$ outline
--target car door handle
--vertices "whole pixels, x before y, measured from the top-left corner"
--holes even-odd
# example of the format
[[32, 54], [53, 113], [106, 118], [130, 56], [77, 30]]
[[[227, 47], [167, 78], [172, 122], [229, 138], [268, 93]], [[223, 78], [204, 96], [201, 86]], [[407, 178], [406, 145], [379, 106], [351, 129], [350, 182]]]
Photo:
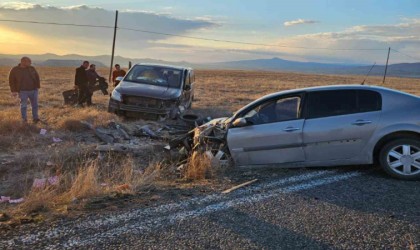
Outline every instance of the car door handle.
[[372, 121], [366, 120], [357, 120], [351, 124], [354, 125], [360, 126], [372, 123]]
[[300, 128], [294, 127], [288, 127], [284, 129], [283, 130], [283, 131], [290, 132], [297, 131], [295, 130], [300, 130]]

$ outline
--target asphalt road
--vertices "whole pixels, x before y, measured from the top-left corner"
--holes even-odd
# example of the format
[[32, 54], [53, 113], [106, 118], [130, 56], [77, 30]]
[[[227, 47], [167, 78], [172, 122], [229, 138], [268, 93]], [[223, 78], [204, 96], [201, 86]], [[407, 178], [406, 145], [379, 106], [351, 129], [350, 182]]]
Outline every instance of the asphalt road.
[[251, 185], [227, 194], [217, 193], [188, 198], [174, 203], [162, 204], [147, 208], [141, 207], [64, 221], [48, 226], [27, 226], [0, 236], [0, 249], [60, 249], [65, 248], [84, 249], [88, 248], [101, 249], [129, 248], [134, 249], [320, 249], [420, 249], [420, 182], [399, 181], [388, 177], [380, 170], [362, 167], [347, 167], [330, 169], [275, 170], [262, 173], [247, 171], [248, 175], [259, 175], [261, 180]]

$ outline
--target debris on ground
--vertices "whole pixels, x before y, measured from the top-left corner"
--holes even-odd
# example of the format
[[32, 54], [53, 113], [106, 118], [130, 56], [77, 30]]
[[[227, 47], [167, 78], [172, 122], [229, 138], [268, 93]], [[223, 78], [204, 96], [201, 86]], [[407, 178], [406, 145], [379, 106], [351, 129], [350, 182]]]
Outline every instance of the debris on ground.
[[55, 137], [53, 137], [52, 140], [55, 144], [56, 143], [62, 142], [62, 139]]
[[99, 152], [114, 152], [127, 153], [131, 153], [135, 154], [137, 153], [141, 153], [145, 151], [153, 151], [157, 146], [159, 147], [162, 145], [151, 143], [149, 143], [145, 145], [140, 145], [117, 143], [112, 144], [98, 145], [97, 145], [95, 150]]
[[17, 199], [13, 199], [9, 200], [9, 203], [12, 204], [16, 204], [24, 202], [24, 198], [21, 198]]
[[9, 202], [11, 198], [6, 196], [0, 196], [0, 203], [7, 202]]
[[59, 183], [59, 176], [51, 176], [53, 177], [43, 178], [35, 178], [32, 187], [35, 188], [40, 189], [44, 188], [48, 185], [58, 185]]
[[253, 179], [253, 180], [237, 185], [222, 192], [224, 194], [230, 193], [231, 192], [240, 188], [251, 184], [259, 180], [257, 179]]
[[17, 203], [21, 203], [25, 200], [23, 198], [15, 199], [11, 199], [11, 197], [4, 196], [0, 196], [0, 203], [8, 203], [13, 204]]
[[47, 131], [47, 130], [42, 128], [41, 130], [40, 128], [40, 135], [46, 135]]

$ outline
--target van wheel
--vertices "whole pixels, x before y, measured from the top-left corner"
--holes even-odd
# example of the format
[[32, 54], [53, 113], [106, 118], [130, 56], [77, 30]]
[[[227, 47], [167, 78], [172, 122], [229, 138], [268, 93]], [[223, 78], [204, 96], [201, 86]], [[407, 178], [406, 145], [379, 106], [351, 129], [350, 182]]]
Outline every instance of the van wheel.
[[396, 178], [406, 180], [416, 180], [420, 179], [420, 141], [415, 139], [409, 138], [401, 138], [388, 142], [381, 150], [379, 156], [379, 161], [382, 168], [390, 175]]

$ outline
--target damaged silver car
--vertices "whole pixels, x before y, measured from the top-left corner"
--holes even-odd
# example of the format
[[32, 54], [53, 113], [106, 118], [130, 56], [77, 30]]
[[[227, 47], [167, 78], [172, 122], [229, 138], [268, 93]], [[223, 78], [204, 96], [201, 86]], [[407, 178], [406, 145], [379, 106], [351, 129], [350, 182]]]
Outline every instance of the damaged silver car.
[[108, 111], [119, 114], [131, 117], [139, 117], [147, 119], [158, 119], [169, 118], [174, 119], [191, 107], [194, 96], [195, 74], [192, 68], [172, 66], [152, 64], [135, 64], [128, 72], [126, 76], [117, 78], [120, 83], [113, 91], [110, 97]]
[[274, 165], [290, 167], [327, 166], [369, 164], [378, 162], [388, 174], [397, 178], [411, 180], [420, 178], [420, 97], [390, 89], [379, 87], [355, 85], [345, 85], [310, 88], [280, 92], [265, 96], [247, 105], [228, 118], [214, 120], [197, 128], [193, 136], [195, 147], [206, 148], [210, 141], [210, 150], [216, 151], [221, 150], [230, 155], [236, 165]]

